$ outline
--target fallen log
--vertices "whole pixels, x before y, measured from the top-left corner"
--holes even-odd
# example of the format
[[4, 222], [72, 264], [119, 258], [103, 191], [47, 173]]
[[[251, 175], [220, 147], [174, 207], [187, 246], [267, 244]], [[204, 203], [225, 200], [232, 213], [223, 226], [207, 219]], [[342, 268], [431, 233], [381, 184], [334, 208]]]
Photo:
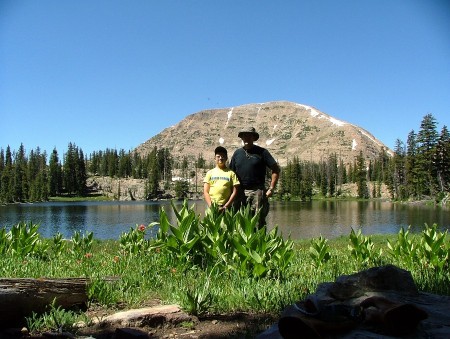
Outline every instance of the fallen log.
[[64, 309], [70, 309], [76, 307], [84, 308], [88, 300], [86, 288], [88, 280], [83, 278], [72, 278], [56, 279], [40, 278], [36, 279], [28, 278], [0, 278], [0, 328], [7, 328], [21, 326], [25, 325], [25, 317], [30, 317], [33, 313], [40, 314], [50, 311], [50, 306], [54, 301], [55, 308], [59, 306]]

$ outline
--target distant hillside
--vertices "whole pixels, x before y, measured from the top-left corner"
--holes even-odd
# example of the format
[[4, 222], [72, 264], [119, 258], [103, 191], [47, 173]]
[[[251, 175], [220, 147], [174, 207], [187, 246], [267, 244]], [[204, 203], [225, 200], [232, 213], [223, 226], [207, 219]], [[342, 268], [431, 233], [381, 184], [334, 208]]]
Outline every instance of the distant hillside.
[[254, 126], [260, 135], [257, 144], [268, 149], [277, 160], [283, 166], [296, 156], [300, 159], [317, 162], [326, 158], [331, 154], [336, 154], [346, 163], [351, 163], [361, 150], [366, 159], [372, 159], [378, 156], [381, 149], [385, 148], [390, 153], [388, 147], [374, 137], [370, 132], [350, 123], [339, 120], [312, 107], [290, 102], [280, 101], [257, 104], [251, 104], [228, 108], [206, 110], [191, 114], [174, 126], [169, 127], [136, 148], [137, 152], [142, 155], [147, 154], [155, 147], [159, 148], [166, 147], [170, 150], [173, 157], [178, 160], [185, 156], [194, 159], [201, 153], [207, 161], [211, 159], [213, 150], [218, 144], [227, 147], [230, 157], [235, 150], [241, 146], [241, 141], [237, 136], [240, 129], [246, 126]]

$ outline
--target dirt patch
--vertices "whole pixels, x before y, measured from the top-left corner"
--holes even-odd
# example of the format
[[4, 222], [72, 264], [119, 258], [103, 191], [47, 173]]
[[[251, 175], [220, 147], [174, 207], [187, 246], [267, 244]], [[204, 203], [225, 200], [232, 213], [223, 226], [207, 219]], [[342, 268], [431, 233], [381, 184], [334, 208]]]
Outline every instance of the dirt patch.
[[[243, 312], [230, 314], [220, 314], [198, 317], [186, 315], [189, 321], [173, 322], [164, 317], [153, 316], [152, 320], [148, 321], [139, 325], [135, 323], [128, 326], [118, 323], [109, 323], [104, 320], [111, 316], [127, 310], [119, 305], [114, 309], [109, 309], [96, 305], [91, 305], [85, 312], [90, 319], [99, 319], [98, 324], [82, 327], [75, 331], [60, 333], [50, 332], [29, 334], [23, 329], [17, 328], [4, 330], [0, 330], [0, 338], [31, 338], [35, 339], [54, 338], [93, 338], [97, 339], [136, 338], [247, 338], [254, 338], [276, 323], [278, 319], [275, 315]], [[147, 308], [157, 308], [161, 306], [161, 301], [156, 299], [147, 301], [140, 307]]]
[[275, 317], [264, 314], [236, 313], [237, 314], [219, 315], [214, 315], [198, 318], [196, 321], [183, 323], [178, 325], [164, 324], [154, 327], [145, 326], [137, 328], [109, 327], [102, 328], [100, 327], [88, 327], [79, 331], [78, 335], [87, 337], [91, 336], [97, 339], [104, 339], [115, 338], [117, 333], [121, 334], [132, 333], [138, 338], [140, 334], [143, 338], [146, 336], [150, 338], [218, 338], [254, 338], [259, 334], [263, 332], [277, 321]]

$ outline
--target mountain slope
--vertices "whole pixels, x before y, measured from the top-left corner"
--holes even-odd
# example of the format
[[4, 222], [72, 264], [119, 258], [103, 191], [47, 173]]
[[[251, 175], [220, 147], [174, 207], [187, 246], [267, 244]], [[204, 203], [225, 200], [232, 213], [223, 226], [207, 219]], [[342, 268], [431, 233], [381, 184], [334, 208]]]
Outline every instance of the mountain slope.
[[281, 101], [256, 104], [250, 104], [229, 108], [206, 110], [191, 114], [177, 124], [165, 129], [161, 132], [136, 148], [137, 152], [142, 155], [147, 154], [155, 147], [159, 148], [168, 147], [174, 159], [179, 160], [185, 155], [194, 160], [201, 153], [206, 160], [212, 159], [214, 148], [219, 145], [226, 147], [230, 157], [235, 150], [241, 146], [241, 141], [237, 136], [240, 129], [246, 126], [254, 126], [260, 135], [257, 144], [268, 149], [282, 166], [297, 156], [300, 160], [315, 161], [325, 160], [330, 154], [335, 154], [346, 163], [352, 163], [361, 150], [366, 159], [375, 159], [383, 147], [388, 153], [392, 153], [384, 144], [367, 131], [355, 125], [339, 120], [312, 107], [296, 103]]

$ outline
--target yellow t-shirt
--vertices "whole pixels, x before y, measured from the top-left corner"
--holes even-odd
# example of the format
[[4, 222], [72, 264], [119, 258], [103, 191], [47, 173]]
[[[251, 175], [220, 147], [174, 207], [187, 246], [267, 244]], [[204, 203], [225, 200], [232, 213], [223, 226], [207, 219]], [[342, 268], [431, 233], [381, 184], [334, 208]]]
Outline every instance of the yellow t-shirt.
[[215, 167], [207, 172], [203, 181], [205, 183], [209, 183], [210, 187], [209, 194], [211, 198], [211, 201], [219, 205], [225, 204], [228, 200], [231, 194], [232, 194], [233, 186], [240, 184], [236, 175], [233, 171], [228, 168], [222, 169]]

